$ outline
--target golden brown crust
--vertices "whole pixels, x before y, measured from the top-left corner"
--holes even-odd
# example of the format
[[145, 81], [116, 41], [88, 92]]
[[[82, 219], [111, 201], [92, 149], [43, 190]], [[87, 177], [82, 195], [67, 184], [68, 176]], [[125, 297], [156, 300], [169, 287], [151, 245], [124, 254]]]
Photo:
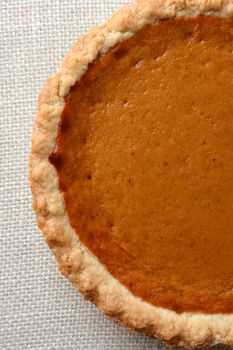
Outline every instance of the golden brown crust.
[[138, 0], [132, 5], [125, 6], [113, 15], [111, 19], [93, 29], [78, 41], [65, 58], [59, 72], [53, 77], [48, 79], [39, 97], [38, 110], [33, 131], [30, 161], [30, 180], [33, 197], [33, 206], [36, 212], [38, 224], [43, 231], [47, 242], [57, 257], [61, 272], [70, 279], [77, 289], [98, 306], [100, 310], [112, 318], [118, 320], [127, 327], [161, 339], [173, 345], [192, 347], [222, 343], [228, 345], [233, 345], [233, 315], [211, 315], [184, 313], [179, 315], [172, 311], [153, 306], [134, 296], [122, 285], [109, 274], [105, 268], [79, 241], [77, 236], [71, 227], [66, 213], [62, 196], [58, 189], [58, 180], [56, 170], [48, 161], [48, 157], [55, 147], [57, 128], [64, 105], [64, 98], [68, 93], [71, 87], [85, 72], [90, 62], [121, 40], [127, 39], [147, 23], [151, 23], [163, 18], [184, 15], [196, 15], [202, 13], [209, 15], [232, 17], [233, 13], [233, 0], [222, 1], [214, 0], [170, 0], [166, 1], [156, 0]]

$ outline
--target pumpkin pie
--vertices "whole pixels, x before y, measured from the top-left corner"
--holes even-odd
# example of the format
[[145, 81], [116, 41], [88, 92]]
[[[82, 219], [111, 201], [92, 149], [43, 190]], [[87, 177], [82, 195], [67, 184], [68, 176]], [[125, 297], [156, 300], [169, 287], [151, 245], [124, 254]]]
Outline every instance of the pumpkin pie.
[[60, 269], [86, 298], [92, 301], [106, 314], [129, 328], [163, 340], [171, 344], [190, 347], [219, 344], [233, 345], [233, 17], [233, 1], [167, 1], [141, 0], [122, 8], [105, 23], [95, 28], [78, 40], [66, 57], [58, 73], [47, 81], [40, 95], [32, 142], [30, 161], [30, 180], [38, 223], [45, 235], [47, 242], [57, 257]]

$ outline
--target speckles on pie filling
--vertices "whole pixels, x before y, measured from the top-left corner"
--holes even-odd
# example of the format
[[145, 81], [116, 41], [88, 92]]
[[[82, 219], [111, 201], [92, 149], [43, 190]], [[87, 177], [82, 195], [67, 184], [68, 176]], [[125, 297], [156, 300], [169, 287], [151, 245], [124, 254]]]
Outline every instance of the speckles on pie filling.
[[57, 168], [60, 188], [63, 192], [66, 208], [70, 222], [83, 244], [105, 265], [109, 272], [134, 294], [153, 304], [180, 312], [189, 311], [216, 313], [233, 312], [233, 214], [233, 79], [232, 30], [233, 20], [209, 17], [168, 19], [144, 28], [127, 41], [121, 43], [91, 64], [82, 79], [72, 88], [64, 108], [55, 150], [49, 159]]

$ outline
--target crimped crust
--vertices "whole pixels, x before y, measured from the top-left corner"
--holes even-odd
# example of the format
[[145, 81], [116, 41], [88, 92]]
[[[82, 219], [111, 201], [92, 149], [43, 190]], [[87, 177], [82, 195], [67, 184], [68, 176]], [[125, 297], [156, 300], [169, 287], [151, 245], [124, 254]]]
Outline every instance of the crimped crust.
[[125, 6], [117, 12], [105, 23], [94, 28], [80, 39], [76, 43], [65, 58], [60, 69], [56, 75], [48, 79], [39, 97], [38, 110], [33, 131], [30, 161], [30, 180], [33, 197], [33, 206], [36, 212], [38, 224], [43, 231], [48, 244], [55, 254], [58, 260], [60, 270], [86, 298], [95, 303], [103, 313], [119, 321], [128, 328], [142, 332], [153, 337], [159, 338], [173, 345], [178, 345], [190, 347], [219, 344], [233, 345], [233, 314], [215, 315], [184, 313], [179, 314], [167, 309], [156, 307], [132, 295], [132, 293], [111, 276], [106, 269], [80, 242], [76, 234], [71, 227], [67, 216], [62, 195], [59, 191], [57, 174], [55, 169], [48, 160], [50, 153], [54, 150], [58, 125], [64, 104], [64, 97], [68, 94], [71, 87], [78, 81], [88, 68], [88, 64], [94, 60], [99, 54], [103, 54], [118, 42], [127, 39], [146, 24], [154, 22], [164, 18], [187, 15], [193, 16], [201, 14], [229, 17], [233, 17], [233, 0], [138, 0], [134, 4]]

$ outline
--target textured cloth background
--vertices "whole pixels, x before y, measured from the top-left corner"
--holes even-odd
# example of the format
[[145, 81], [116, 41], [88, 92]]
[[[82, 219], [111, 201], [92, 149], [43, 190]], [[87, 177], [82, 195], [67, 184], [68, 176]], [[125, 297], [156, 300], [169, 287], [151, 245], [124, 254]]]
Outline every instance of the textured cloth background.
[[100, 315], [97, 309], [88, 302], [83, 301], [66, 279], [59, 274], [54, 257], [45, 244], [41, 233], [36, 226], [34, 216], [31, 210], [31, 199], [27, 177], [28, 173], [27, 165], [32, 125], [39, 91], [45, 79], [56, 71], [63, 56], [76, 38], [92, 26], [106, 19], [110, 13], [127, 0], [0, 0], [0, 147], [0, 284], [0, 350], [25, 350], [29, 349], [44, 350], [56, 349], [85, 350], [134, 350], [165, 349], [164, 345], [141, 335], [131, 333], [114, 324], [104, 316]]

